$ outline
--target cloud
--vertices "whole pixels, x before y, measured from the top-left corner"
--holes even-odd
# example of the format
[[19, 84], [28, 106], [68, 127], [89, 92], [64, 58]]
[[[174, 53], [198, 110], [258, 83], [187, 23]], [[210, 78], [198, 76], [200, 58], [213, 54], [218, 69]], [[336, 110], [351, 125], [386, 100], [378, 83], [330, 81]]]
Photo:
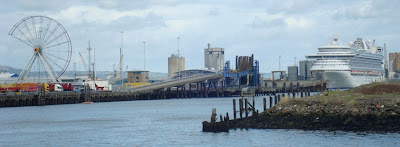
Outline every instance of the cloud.
[[262, 18], [258, 16], [255, 16], [252, 24], [252, 27], [256, 29], [259, 28], [263, 28], [280, 27], [285, 27], [287, 24], [284, 19], [281, 18], [271, 19]]
[[389, 4], [388, 5], [389, 1], [383, 1], [385, 0], [380, 1], [372, 0], [367, 0], [369, 1], [354, 2], [349, 5], [344, 6], [337, 9], [336, 14], [333, 16], [337, 19], [353, 19], [351, 20], [367, 19], [383, 17], [390, 17], [397, 14], [393, 14], [393, 11], [400, 3], [399, 1], [395, 1], [394, 4]]
[[213, 8], [209, 9], [209, 15], [211, 16], [215, 16], [219, 15], [219, 11], [218, 8]]
[[297, 18], [293, 17], [289, 17], [284, 20], [284, 22], [290, 27], [300, 28], [309, 27], [311, 25], [310, 21], [304, 18]]
[[[62, 0], [58, 0], [44, 1], [38, 1], [20, 0], [15, 0], [14, 2], [16, 3], [19, 8], [30, 11], [34, 10], [34, 11], [38, 10], [42, 10], [57, 9], [64, 7], [69, 5], [69, 2], [66, 2]], [[71, 0], [73, 1], [75, 0]]]
[[316, 0], [288, 0], [286, 1], [272, 1], [268, 2], [267, 13], [274, 14], [278, 13], [293, 14], [302, 14], [307, 13], [311, 11], [315, 11], [319, 6], [321, 3], [320, 1]]
[[113, 9], [105, 9], [94, 6], [72, 6], [59, 12], [55, 14], [51, 15], [52, 17], [64, 20], [70, 24], [78, 24], [87, 23], [98, 24], [96, 23], [104, 24], [108, 24], [119, 19], [123, 17], [130, 16], [141, 17], [145, 17], [149, 11], [136, 10], [128, 11], [120, 11]]
[[5, 47], [7, 46], [1, 45], [0, 46], [0, 54], [6, 54], [8, 50], [9, 49]]

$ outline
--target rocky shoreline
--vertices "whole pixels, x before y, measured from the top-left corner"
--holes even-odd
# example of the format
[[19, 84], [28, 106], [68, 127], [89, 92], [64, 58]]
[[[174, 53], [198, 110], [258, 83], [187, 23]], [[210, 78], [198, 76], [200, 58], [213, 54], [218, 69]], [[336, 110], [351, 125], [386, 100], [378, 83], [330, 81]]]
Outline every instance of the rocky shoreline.
[[400, 85], [375, 83], [345, 91], [327, 91], [320, 95], [307, 98], [301, 98], [293, 99], [285, 98], [279, 103], [262, 113], [251, 116], [247, 118], [239, 119], [230, 121], [229, 126], [230, 129], [239, 128], [274, 129], [292, 129], [315, 130], [322, 130], [363, 131], [390, 132], [400, 132]]

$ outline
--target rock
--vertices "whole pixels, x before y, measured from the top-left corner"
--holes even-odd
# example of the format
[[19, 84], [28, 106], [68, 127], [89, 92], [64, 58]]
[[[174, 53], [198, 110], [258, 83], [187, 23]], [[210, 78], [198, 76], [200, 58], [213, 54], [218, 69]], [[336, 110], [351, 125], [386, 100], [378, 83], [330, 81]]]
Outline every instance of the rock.
[[346, 119], [343, 123], [345, 125], [346, 125], [353, 120], [353, 117], [350, 117]]
[[293, 122], [289, 122], [288, 121], [287, 126], [289, 126], [289, 127], [293, 125]]
[[353, 116], [354, 115], [358, 114], [359, 110], [357, 108], [353, 108], [352, 111]]

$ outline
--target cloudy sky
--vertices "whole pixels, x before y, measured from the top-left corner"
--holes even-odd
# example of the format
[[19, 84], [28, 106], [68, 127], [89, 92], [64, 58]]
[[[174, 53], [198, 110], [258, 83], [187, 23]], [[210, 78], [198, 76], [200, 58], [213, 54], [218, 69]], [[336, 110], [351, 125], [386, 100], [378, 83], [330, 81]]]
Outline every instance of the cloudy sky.
[[0, 11], [0, 65], [7, 65], [18, 68], [23, 68], [33, 54], [33, 50], [27, 46], [19, 46], [13, 45], [19, 41], [7, 34], [15, 23], [28, 16], [41, 15], [50, 17], [61, 23], [68, 32], [72, 42], [73, 52], [71, 62], [68, 70], [73, 70], [73, 63], [77, 62], [77, 70], [84, 70], [79, 56], [79, 52], [87, 56], [88, 39], [96, 50], [97, 70], [113, 70], [113, 64], [119, 65], [119, 49], [121, 45], [121, 31], [123, 31], [123, 38], [124, 66], [128, 66], [128, 70], [137, 69], [143, 69], [143, 41], [146, 41], [146, 70], [168, 73], [168, 57], [173, 53], [177, 53], [178, 43], [178, 37], [180, 37], [180, 52], [186, 59], [186, 69], [204, 68], [204, 59], [203, 52], [209, 42], [212, 47], [220, 47], [225, 48], [225, 60], [234, 61], [236, 55], [244, 56], [254, 54], [256, 59], [260, 61], [260, 72], [268, 72], [278, 69], [278, 58], [282, 55], [282, 69], [289, 65], [293, 65], [295, 56], [298, 60], [305, 60], [304, 55], [316, 53], [319, 46], [326, 45], [330, 36], [337, 33], [345, 45], [359, 37], [366, 39], [375, 39], [379, 46], [386, 42], [389, 52], [400, 52], [400, 38], [400, 1], [395, 0], [389, 1], [383, 0], [341, 1], [299, 0], [278, 1], [258, 0], [233, 0], [225, 1], [205, 0], [195, 1], [173, 0], [128, 0], [124, 1], [108, 0], [46, 0], [1, 0]]

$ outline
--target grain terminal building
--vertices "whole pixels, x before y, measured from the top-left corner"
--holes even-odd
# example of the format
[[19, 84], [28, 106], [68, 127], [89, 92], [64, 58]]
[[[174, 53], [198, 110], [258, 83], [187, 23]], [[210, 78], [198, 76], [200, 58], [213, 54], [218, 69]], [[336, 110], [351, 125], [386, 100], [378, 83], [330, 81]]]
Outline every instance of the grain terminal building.
[[224, 58], [224, 48], [212, 48], [211, 49], [210, 44], [208, 44], [208, 48], [204, 49], [205, 67], [205, 68], [209, 70], [222, 71], [225, 63]]
[[176, 76], [176, 72], [183, 71], [185, 70], [185, 58], [177, 54], [172, 54], [168, 59], [168, 77], [171, 77]]

